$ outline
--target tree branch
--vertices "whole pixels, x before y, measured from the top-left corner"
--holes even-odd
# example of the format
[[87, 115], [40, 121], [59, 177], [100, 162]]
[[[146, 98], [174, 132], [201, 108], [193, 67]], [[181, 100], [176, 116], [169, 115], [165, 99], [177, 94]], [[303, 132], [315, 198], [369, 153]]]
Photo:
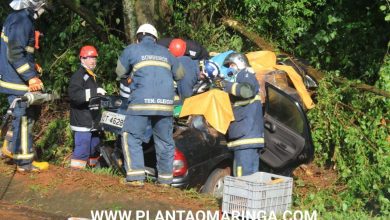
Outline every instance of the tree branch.
[[73, 0], [61, 0], [60, 3], [74, 12], [84, 19], [91, 27], [92, 29], [97, 35], [100, 40], [104, 42], [108, 42], [108, 37], [101, 26], [98, 24], [96, 19], [92, 12], [91, 12]]
[[[265, 39], [261, 37], [256, 33], [252, 32], [243, 24], [238, 21], [227, 17], [222, 18], [222, 22], [225, 26], [229, 27], [243, 35], [253, 42], [260, 48], [264, 50], [276, 51], [276, 47], [275, 47]], [[390, 93], [388, 92], [366, 84], [355, 83], [350, 86], [365, 91], [374, 93], [388, 98], [390, 97]], [[318, 81], [319, 81], [323, 78], [325, 74], [310, 66], [304, 64], [297, 60], [293, 60], [299, 65], [305, 67], [309, 75], [313, 77]], [[337, 83], [346, 83], [348, 80], [342, 77], [338, 77], [333, 80]], [[288, 56], [293, 57], [291, 55], [281, 51], [280, 53]]]

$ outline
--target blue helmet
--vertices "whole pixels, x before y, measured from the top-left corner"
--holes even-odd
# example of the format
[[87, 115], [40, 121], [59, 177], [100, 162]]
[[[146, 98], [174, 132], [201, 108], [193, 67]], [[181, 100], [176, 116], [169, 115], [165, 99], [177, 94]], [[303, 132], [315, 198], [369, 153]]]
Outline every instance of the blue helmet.
[[212, 79], [218, 76], [220, 76], [220, 70], [218, 65], [214, 62], [209, 60], [205, 60], [204, 63], [204, 67], [203, 72], [208, 78]]

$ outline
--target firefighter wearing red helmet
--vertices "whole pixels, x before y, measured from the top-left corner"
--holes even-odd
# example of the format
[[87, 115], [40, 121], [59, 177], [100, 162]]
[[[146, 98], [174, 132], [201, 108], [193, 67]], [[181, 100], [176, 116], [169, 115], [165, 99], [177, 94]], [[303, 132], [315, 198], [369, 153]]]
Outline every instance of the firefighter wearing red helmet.
[[71, 168], [78, 169], [83, 169], [88, 165], [93, 167], [97, 164], [98, 156], [96, 148], [100, 141], [96, 128], [94, 127], [97, 123], [99, 113], [97, 109], [90, 109], [88, 106], [90, 98], [97, 96], [98, 94], [105, 95], [106, 91], [98, 84], [94, 70], [96, 68], [98, 53], [94, 46], [87, 45], [81, 48], [79, 55], [81, 65], [77, 72], [73, 74], [69, 82], [68, 93], [70, 100], [70, 120], [71, 128], [74, 133], [75, 148], [74, 149], [71, 160]]
[[[194, 60], [204, 60], [209, 59], [209, 53], [206, 48], [203, 47], [199, 42], [192, 40], [179, 38], [164, 38], [157, 40], [157, 44], [161, 45], [167, 48], [170, 48], [171, 42], [173, 41], [177, 42], [172, 45], [180, 46], [184, 45], [182, 43], [183, 40], [184, 41], [185, 49], [185, 53], [181, 56], [187, 56]], [[178, 42], [178, 39], [182, 40]], [[172, 54], [172, 49], [171, 52]]]
[[173, 55], [177, 57], [184, 56], [184, 55], [186, 51], [186, 42], [183, 40], [179, 38], [175, 38], [177, 39], [173, 39], [170, 44], [168, 49]]

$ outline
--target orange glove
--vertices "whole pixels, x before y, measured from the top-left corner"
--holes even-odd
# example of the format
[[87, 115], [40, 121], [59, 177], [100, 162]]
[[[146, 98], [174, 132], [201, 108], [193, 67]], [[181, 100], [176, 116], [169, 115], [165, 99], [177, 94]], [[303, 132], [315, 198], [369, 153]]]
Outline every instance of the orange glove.
[[42, 75], [43, 71], [42, 67], [38, 64], [36, 62], [35, 66], [35, 70], [41, 75]]
[[35, 78], [31, 78], [28, 82], [29, 87], [29, 91], [34, 92], [34, 91], [38, 91], [43, 89], [43, 84], [41, 80], [37, 77], [33, 77]]

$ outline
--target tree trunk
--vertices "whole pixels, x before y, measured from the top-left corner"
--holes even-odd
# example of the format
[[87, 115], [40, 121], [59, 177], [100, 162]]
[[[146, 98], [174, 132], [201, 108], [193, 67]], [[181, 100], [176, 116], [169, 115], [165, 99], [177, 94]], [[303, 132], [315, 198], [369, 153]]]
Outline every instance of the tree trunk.
[[[231, 28], [240, 33], [256, 44], [259, 47], [264, 50], [276, 51], [275, 47], [257, 34], [248, 30], [246, 26], [238, 21], [227, 17], [222, 18], [222, 23], [226, 26]], [[390, 97], [390, 93], [386, 91], [378, 89], [376, 87], [365, 84], [356, 83], [351, 85], [351, 86], [360, 90], [371, 92], [388, 98]], [[297, 64], [306, 68], [309, 75], [313, 77], [318, 81], [319, 81], [323, 78], [325, 74], [321, 72], [310, 66], [308, 66], [296, 60]], [[348, 80], [342, 77], [338, 77], [333, 80], [337, 83], [346, 83]], [[291, 57], [293, 56], [281, 51], [280, 53]]]
[[135, 38], [137, 26], [137, 22], [135, 14], [135, 0], [122, 0], [123, 10], [124, 26], [124, 30], [126, 37], [127, 42], [130, 43], [135, 42], [136, 39]]
[[59, 2], [74, 12], [84, 19], [91, 27], [93, 31], [97, 34], [98, 38], [104, 42], [108, 42], [108, 37], [101, 26], [97, 23], [96, 18], [96, 16], [90, 11], [85, 8], [79, 4], [74, 0], [62, 0]]

